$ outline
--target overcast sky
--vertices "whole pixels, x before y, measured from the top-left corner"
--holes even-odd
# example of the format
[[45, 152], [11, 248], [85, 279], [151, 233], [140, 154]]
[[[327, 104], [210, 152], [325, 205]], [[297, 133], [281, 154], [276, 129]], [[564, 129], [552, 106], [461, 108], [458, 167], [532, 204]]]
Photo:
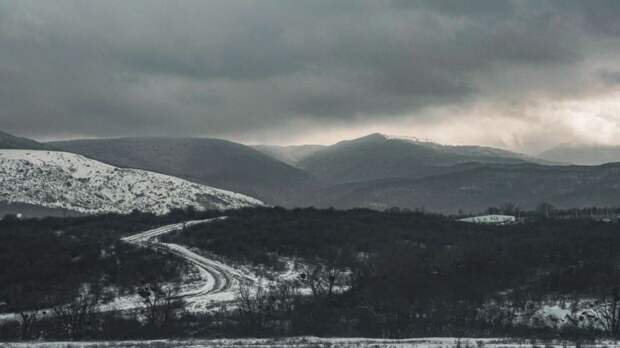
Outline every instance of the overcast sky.
[[484, 144], [533, 153], [564, 142], [620, 144], [620, 0], [589, 1], [413, 0], [228, 0], [172, 1], [164, 0], [76, 1], [0, 0], [0, 130], [41, 139], [151, 135], [220, 137], [251, 143], [329, 143], [374, 132], [414, 136], [452, 144]]

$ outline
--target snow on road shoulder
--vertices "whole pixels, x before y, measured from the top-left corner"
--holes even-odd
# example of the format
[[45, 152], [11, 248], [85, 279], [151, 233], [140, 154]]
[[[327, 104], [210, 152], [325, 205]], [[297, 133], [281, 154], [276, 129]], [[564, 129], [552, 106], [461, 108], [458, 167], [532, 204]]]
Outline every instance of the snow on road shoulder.
[[[238, 269], [224, 263], [198, 254], [181, 245], [170, 243], [159, 242], [157, 238], [165, 234], [181, 230], [187, 227], [219, 221], [226, 219], [226, 216], [202, 220], [196, 220], [173, 224], [160, 227], [122, 238], [123, 241], [134, 244], [143, 245], [164, 252], [174, 254], [198, 269], [201, 279], [200, 284], [185, 284], [180, 295], [185, 301], [187, 309], [193, 312], [203, 312], [234, 301], [241, 283], [253, 284], [259, 282], [259, 278], [244, 270]], [[131, 303], [131, 301], [120, 301], [124, 304]]]

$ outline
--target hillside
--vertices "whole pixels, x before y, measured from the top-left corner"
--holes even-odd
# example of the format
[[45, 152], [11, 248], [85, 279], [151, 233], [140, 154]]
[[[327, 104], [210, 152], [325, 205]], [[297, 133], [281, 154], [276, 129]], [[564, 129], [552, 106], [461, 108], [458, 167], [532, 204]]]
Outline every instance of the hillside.
[[19, 137], [0, 131], [0, 149], [20, 149], [41, 150], [50, 149], [50, 146], [27, 138]]
[[598, 206], [620, 206], [620, 163], [594, 167], [584, 166], [545, 166], [533, 164], [468, 164], [454, 167], [445, 174], [418, 179], [390, 179], [339, 185], [317, 194], [314, 202], [319, 206], [332, 206], [340, 208], [365, 207], [380, 209], [395, 207], [416, 209], [421, 208], [432, 211], [454, 213], [461, 209], [466, 212], [477, 212], [492, 206], [498, 206], [506, 202], [512, 202], [525, 209], [532, 209], [542, 202], [547, 202], [561, 208], [572, 208]]
[[471, 162], [488, 163], [509, 163], [542, 162], [542, 161], [520, 154], [493, 148], [477, 146], [453, 146], [443, 145], [411, 138], [398, 138], [377, 133], [360, 138], [341, 142], [316, 152], [299, 162], [300, 167], [331, 183], [344, 183], [393, 178], [419, 178], [443, 172], [448, 167], [458, 164]]
[[311, 188], [313, 184], [313, 178], [303, 171], [273, 158], [247, 146], [225, 140], [201, 138], [124, 138], [118, 139], [77, 140], [51, 143], [54, 147], [70, 152], [78, 153], [91, 158], [120, 167], [137, 168], [175, 176], [194, 182], [218, 187], [250, 195], [271, 204], [286, 205], [292, 197], [299, 195], [299, 190]]
[[586, 145], [569, 144], [558, 146], [543, 152], [538, 156], [547, 160], [565, 163], [570, 163], [580, 165], [597, 165], [614, 162], [620, 162], [620, 146]]
[[192, 205], [198, 208], [224, 209], [258, 205], [263, 203], [251, 197], [190, 182], [166, 175], [140, 170], [119, 168], [77, 155], [63, 152], [19, 150], [0, 150], [0, 202], [5, 203], [20, 203], [45, 207], [66, 209], [83, 213], [100, 213], [109, 212], [128, 213], [136, 209], [141, 211], [162, 214], [173, 208], [181, 208]]

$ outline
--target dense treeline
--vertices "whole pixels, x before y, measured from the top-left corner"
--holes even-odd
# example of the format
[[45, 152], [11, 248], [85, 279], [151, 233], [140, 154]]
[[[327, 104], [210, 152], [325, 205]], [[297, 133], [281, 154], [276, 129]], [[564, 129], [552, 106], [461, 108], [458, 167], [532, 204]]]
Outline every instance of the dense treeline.
[[[140, 214], [32, 220], [3, 219], [0, 223], [0, 301], [1, 311], [19, 313], [20, 321], [0, 324], [0, 339], [70, 338], [115, 339], [194, 336], [207, 337], [236, 336], [287, 336], [300, 335], [389, 337], [440, 336], [500, 336], [584, 338], [618, 334], [620, 305], [620, 256], [616, 251], [620, 243], [619, 224], [591, 219], [565, 217], [594, 215], [565, 213], [544, 206], [537, 212], [523, 212], [528, 219], [521, 223], [499, 226], [468, 224], [443, 216], [394, 209], [382, 212], [360, 209], [346, 211], [309, 209], [251, 208], [225, 212], [229, 219], [193, 227], [165, 236], [164, 240], [195, 247], [234, 263], [255, 265], [282, 271], [284, 261], [296, 260], [300, 266], [299, 277], [254, 291], [243, 285], [238, 295], [238, 305], [203, 315], [185, 313], [174, 289], [163, 285], [175, 283], [187, 267], [174, 257], [118, 242], [122, 236], [169, 223], [216, 216], [222, 212], [175, 211], [166, 216]], [[577, 299], [595, 299], [592, 311], [599, 314], [595, 322], [573, 312], [564, 325], [550, 325], [534, 315], [544, 302], [578, 303]], [[134, 313], [105, 312], [98, 307], [119, 292], [139, 294], [145, 310]], [[35, 309], [52, 311], [45, 315]]]
[[[283, 321], [291, 334], [354, 335], [389, 337], [448, 335], [516, 335], [533, 330], [529, 323], [516, 321], [517, 313], [527, 311], [532, 304], [554, 299], [594, 298], [617, 303], [616, 289], [620, 282], [620, 257], [616, 247], [620, 245], [618, 224], [585, 219], [551, 219], [539, 214], [529, 222], [502, 226], [487, 226], [457, 222], [442, 216], [396, 210], [381, 212], [360, 209], [347, 211], [304, 209], [291, 210], [259, 208], [238, 211], [226, 221], [195, 227], [166, 237], [169, 241], [197, 247], [228, 258], [278, 268], [278, 257], [297, 258], [308, 264], [321, 264], [336, 269], [352, 271], [350, 290], [344, 293], [310, 297], [299, 301], [286, 319], [279, 318], [276, 331], [281, 330]], [[596, 334], [605, 327], [604, 323], [588, 327], [577, 318], [571, 332]], [[495, 303], [491, 310], [484, 309], [490, 302]], [[324, 272], [324, 277], [333, 277], [334, 273]], [[609, 328], [609, 333], [616, 334], [618, 330]], [[614, 314], [617, 323], [618, 310]]]

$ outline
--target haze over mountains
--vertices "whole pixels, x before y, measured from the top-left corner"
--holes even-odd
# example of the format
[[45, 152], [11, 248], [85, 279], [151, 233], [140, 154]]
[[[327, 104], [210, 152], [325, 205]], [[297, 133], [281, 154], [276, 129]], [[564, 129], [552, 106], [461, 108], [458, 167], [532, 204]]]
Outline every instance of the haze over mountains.
[[545, 151], [540, 154], [538, 157], [552, 161], [582, 165], [598, 165], [613, 162], [620, 162], [620, 146], [592, 145], [570, 144], [564, 144]]
[[593, 166], [559, 165], [568, 162], [559, 156], [546, 156], [542, 159], [495, 148], [476, 146], [451, 146], [410, 138], [394, 137], [376, 133], [361, 138], [343, 141], [330, 146], [311, 145], [305, 146], [278, 146], [260, 145], [250, 146], [219, 139], [195, 138], [132, 138], [75, 140], [42, 144], [22, 139], [17, 146], [50, 148], [75, 153], [119, 167], [140, 169], [169, 175], [200, 184], [238, 192], [261, 200], [268, 204], [290, 207], [305, 206], [346, 208], [361, 207], [383, 209], [395, 206], [403, 208], [424, 208], [432, 211], [454, 213], [458, 211], [475, 212], [507, 202], [512, 202], [525, 209], [530, 209], [545, 201], [562, 208], [620, 205], [620, 164]]
[[285, 163], [295, 166], [297, 166], [300, 161], [316, 152], [326, 148], [326, 146], [320, 145], [294, 145], [288, 146], [266, 145], [254, 145], [253, 148]]

